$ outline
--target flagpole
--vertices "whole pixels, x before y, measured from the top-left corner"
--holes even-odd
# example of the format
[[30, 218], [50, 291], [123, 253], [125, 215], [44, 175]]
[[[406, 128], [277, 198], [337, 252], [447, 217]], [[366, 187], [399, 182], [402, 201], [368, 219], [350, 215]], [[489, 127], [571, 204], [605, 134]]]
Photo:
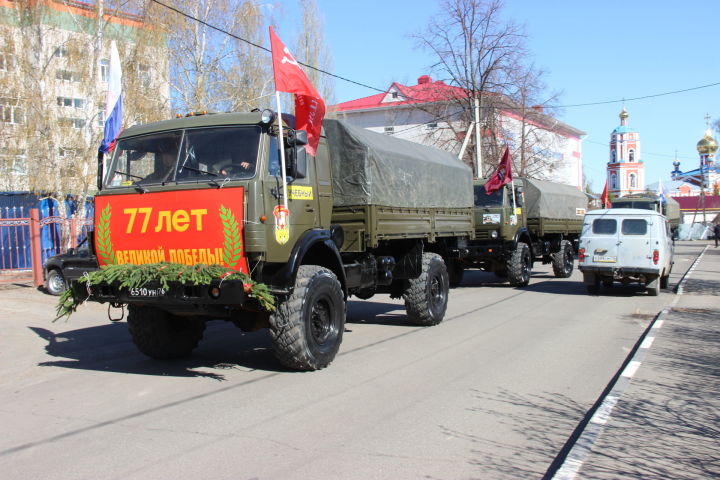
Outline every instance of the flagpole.
[[286, 210], [288, 209], [287, 194], [287, 189], [286, 166], [283, 132], [281, 108], [280, 92], [276, 90], [276, 97], [278, 116], [278, 120], [279, 134], [278, 141], [280, 153], [281, 165], [282, 186], [283, 204]]

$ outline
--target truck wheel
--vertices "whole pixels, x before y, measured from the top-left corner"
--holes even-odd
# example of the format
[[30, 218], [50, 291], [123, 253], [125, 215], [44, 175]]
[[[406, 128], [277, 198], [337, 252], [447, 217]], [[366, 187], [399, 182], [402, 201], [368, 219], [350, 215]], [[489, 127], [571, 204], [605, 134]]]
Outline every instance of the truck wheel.
[[646, 290], [649, 296], [658, 296], [660, 292], [660, 276], [656, 277], [652, 280], [646, 283]]
[[513, 252], [511, 257], [508, 261], [507, 266], [508, 279], [511, 286], [527, 286], [529, 283], [532, 263], [531, 262], [530, 251], [528, 245], [522, 242], [518, 242], [516, 248]]
[[48, 271], [45, 284], [45, 287], [48, 293], [56, 296], [61, 294], [66, 288], [65, 280], [62, 274], [58, 269], [52, 269]]
[[276, 311], [270, 318], [272, 338], [276, 357], [284, 365], [290, 368], [300, 370], [316, 370], [326, 367], [335, 357], [341, 344], [345, 321], [345, 302], [341, 285], [333, 272], [323, 267], [311, 265], [301, 265], [298, 272], [293, 293], [278, 305]]
[[408, 280], [403, 296], [408, 317], [412, 323], [422, 326], [432, 326], [440, 323], [444, 317], [447, 307], [449, 288], [449, 279], [445, 264], [441, 256], [433, 253], [423, 253], [422, 260], [422, 274], [417, 278]]
[[574, 264], [574, 254], [571, 242], [564, 240], [561, 243], [559, 252], [551, 254], [552, 258], [552, 266], [555, 277], [560, 278], [569, 278], [573, 272]]
[[449, 286], [452, 288], [458, 287], [462, 282], [464, 275], [464, 267], [461, 262], [456, 259], [451, 259], [447, 265], [448, 274], [449, 278]]
[[134, 343], [143, 354], [156, 359], [168, 359], [184, 357], [190, 355], [193, 349], [197, 347], [198, 343], [202, 338], [205, 328], [205, 321], [197, 318], [176, 316], [155, 308], [130, 305], [128, 309], [128, 328]]

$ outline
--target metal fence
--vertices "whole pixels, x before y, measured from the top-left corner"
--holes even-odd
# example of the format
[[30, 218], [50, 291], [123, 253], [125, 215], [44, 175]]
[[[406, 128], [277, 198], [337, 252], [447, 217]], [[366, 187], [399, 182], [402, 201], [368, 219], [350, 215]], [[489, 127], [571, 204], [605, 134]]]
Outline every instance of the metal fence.
[[6, 207], [0, 210], [0, 271], [5, 272], [13, 272], [18, 273], [27, 271], [29, 273], [32, 268], [31, 248], [30, 239], [30, 214], [29, 209], [22, 207]]
[[[62, 240], [62, 230], [68, 227], [70, 232], [79, 232], [70, 239], [70, 247], [76, 247], [87, 237], [88, 233], [93, 227], [92, 218], [82, 220], [70, 219], [54, 215], [42, 218], [38, 210], [22, 206], [0, 208], [0, 277], [10, 277], [14, 278], [25, 275], [30, 276], [33, 270], [33, 249], [40, 254], [40, 269], [49, 257], [66, 252], [66, 245]], [[36, 220], [31, 217], [31, 210], [35, 211], [34, 216]]]

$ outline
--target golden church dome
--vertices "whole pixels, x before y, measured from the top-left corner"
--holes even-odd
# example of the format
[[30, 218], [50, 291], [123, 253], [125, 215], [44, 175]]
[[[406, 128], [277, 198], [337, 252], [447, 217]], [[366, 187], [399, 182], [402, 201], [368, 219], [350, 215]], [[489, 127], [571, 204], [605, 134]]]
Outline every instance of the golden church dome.
[[702, 155], [713, 154], [718, 150], [718, 145], [715, 139], [712, 137], [709, 129], [705, 132], [705, 136], [697, 144], [697, 149], [698, 153]]

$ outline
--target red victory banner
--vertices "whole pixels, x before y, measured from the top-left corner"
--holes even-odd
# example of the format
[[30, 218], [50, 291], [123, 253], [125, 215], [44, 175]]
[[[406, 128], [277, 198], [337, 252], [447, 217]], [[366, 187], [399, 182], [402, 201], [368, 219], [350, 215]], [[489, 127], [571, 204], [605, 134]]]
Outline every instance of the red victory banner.
[[275, 33], [272, 27], [270, 27], [270, 34], [275, 85], [275, 90], [295, 94], [295, 106], [296, 128], [307, 131], [308, 135], [308, 144], [306, 148], [309, 154], [315, 156], [321, 133], [322, 123], [325, 113], [325, 105], [320, 95], [305, 74], [292, 54]]
[[609, 208], [611, 207], [611, 203], [609, 199], [608, 188], [608, 181], [606, 178], [606, 182], [602, 193], [600, 198], [601, 202], [602, 208]]
[[509, 146], [507, 146], [502, 159], [498, 166], [485, 185], [485, 190], [488, 195], [500, 189], [504, 185], [511, 182], [513, 180], [512, 173], [512, 166]]
[[157, 192], [156, 193], [98, 196], [95, 200], [95, 251], [100, 265], [125, 264], [141, 264], [167, 262], [191, 265], [198, 264], [217, 264], [248, 274], [243, 241], [243, 209], [244, 187], [210, 190]]

